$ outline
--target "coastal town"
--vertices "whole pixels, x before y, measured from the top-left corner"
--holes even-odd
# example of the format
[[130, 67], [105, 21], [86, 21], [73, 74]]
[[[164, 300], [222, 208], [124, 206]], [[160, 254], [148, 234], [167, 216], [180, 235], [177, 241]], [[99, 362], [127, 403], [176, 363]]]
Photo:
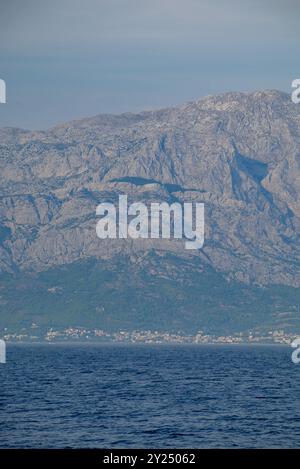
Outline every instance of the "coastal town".
[[110, 332], [99, 329], [89, 329], [82, 327], [71, 327], [61, 330], [50, 328], [46, 330], [42, 330], [37, 324], [33, 323], [29, 328], [23, 328], [17, 332], [8, 331], [7, 329], [0, 331], [0, 337], [7, 342], [46, 342], [50, 343], [55, 342], [79, 342], [116, 343], [139, 344], [283, 344], [290, 345], [293, 340], [297, 337], [297, 334], [283, 331], [284, 330], [255, 331], [239, 332], [226, 335], [222, 335], [208, 334], [203, 331], [199, 331], [194, 334], [189, 334], [181, 332], [172, 332], [145, 330], [136, 330], [130, 331], [122, 330], [115, 332]]

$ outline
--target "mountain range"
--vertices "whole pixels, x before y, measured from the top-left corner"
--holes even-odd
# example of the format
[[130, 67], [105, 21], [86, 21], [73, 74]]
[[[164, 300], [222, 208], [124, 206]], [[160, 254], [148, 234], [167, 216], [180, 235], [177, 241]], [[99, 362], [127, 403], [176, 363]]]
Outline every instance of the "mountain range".
[[[298, 331], [300, 323], [300, 105], [293, 104], [290, 95], [272, 90], [249, 93], [229, 93], [209, 97], [177, 107], [134, 114], [108, 115], [104, 114], [62, 124], [45, 131], [31, 131], [14, 128], [0, 128], [0, 328], [25, 326], [33, 322], [46, 326], [92, 325], [109, 329], [157, 328], [167, 330], [202, 330], [224, 332], [235, 330], [279, 328]], [[158, 202], [205, 202], [205, 241], [202, 250], [186, 251], [182, 240], [165, 240], [99, 239], [96, 235], [96, 206], [103, 201], [117, 202], [119, 194], [127, 194], [129, 201]]]

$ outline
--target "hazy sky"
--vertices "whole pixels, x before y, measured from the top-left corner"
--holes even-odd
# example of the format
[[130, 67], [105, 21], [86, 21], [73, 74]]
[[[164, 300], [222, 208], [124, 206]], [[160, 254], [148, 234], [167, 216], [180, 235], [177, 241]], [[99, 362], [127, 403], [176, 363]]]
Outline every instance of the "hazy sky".
[[280, 89], [290, 92], [292, 79], [300, 78], [299, 39], [300, 0], [50, 0], [0, 0], [0, 77], [7, 82], [7, 104], [0, 104], [0, 126], [18, 126], [28, 128], [45, 128], [64, 121], [105, 112], [126, 112], [175, 105], [207, 95], [231, 90]]

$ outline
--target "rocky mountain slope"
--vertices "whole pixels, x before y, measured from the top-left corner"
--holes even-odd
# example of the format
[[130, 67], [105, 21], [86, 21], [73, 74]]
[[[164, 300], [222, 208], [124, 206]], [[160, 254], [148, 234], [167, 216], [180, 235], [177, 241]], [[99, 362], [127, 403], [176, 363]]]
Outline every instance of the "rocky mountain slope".
[[[215, 283], [222, 276], [224, 281], [251, 288], [279, 285], [298, 288], [300, 283], [300, 106], [292, 103], [289, 95], [275, 91], [251, 93], [229, 93], [214, 97], [209, 97], [178, 107], [136, 114], [102, 115], [63, 124], [49, 130], [36, 132], [8, 128], [0, 130], [0, 269], [4, 277], [34, 274], [93, 260], [110, 270], [117, 266], [121, 257], [130, 272], [150, 275], [163, 281], [177, 282], [184, 288], [193, 272], [193, 284], [196, 290], [201, 282], [203, 271], [216, 272]], [[196, 201], [205, 203], [205, 241], [203, 249], [198, 251], [187, 251], [180, 240], [101, 240], [96, 237], [96, 206], [102, 201], [117, 201], [118, 194], [127, 194], [130, 201]], [[8, 299], [4, 294], [2, 304], [6, 309], [13, 298]]]
[[[249, 94], [230, 93], [215, 97], [210, 97], [172, 109], [116, 116], [104, 115], [63, 124], [48, 131], [32, 132], [15, 129], [2, 129], [0, 133], [1, 241], [0, 261], [2, 271], [9, 271], [33, 269], [40, 271], [59, 264], [68, 264], [83, 258], [111, 258], [121, 252], [135, 258], [152, 248], [164, 252], [171, 251], [180, 257], [198, 257], [216, 270], [241, 281], [262, 284], [277, 283], [299, 286], [300, 282], [300, 107], [292, 103], [289, 96], [276, 91], [269, 91]], [[204, 249], [198, 252], [187, 252], [180, 241], [100, 241], [95, 234], [96, 217], [95, 210], [98, 203], [105, 200], [116, 200], [119, 193], [127, 193], [132, 200], [159, 201], [205, 201], [206, 228]]]

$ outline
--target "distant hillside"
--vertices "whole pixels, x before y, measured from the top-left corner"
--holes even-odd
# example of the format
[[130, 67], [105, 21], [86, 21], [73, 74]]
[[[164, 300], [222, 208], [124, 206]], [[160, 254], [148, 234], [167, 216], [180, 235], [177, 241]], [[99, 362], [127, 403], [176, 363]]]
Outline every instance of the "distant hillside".
[[[68, 324], [75, 321], [102, 323], [113, 329], [116, 324], [134, 328], [136, 324], [178, 328], [208, 327], [218, 329], [251, 327], [255, 324], [272, 324], [277, 313], [287, 318], [286, 327], [299, 327], [300, 246], [300, 106], [293, 104], [289, 96], [276, 90], [252, 93], [231, 93], [207, 98], [178, 107], [137, 114], [103, 115], [64, 124], [44, 132], [34, 132], [8, 128], [0, 130], [0, 263], [2, 282], [0, 324], [31, 320]], [[205, 203], [206, 230], [204, 248], [199, 251], [186, 251], [181, 241], [143, 240], [99, 240], [95, 234], [97, 204], [104, 201], [115, 201], [122, 192], [128, 195], [130, 201], [196, 201]], [[89, 271], [85, 266], [92, 266], [92, 282], [88, 282]], [[46, 292], [59, 283], [60, 289]]]

